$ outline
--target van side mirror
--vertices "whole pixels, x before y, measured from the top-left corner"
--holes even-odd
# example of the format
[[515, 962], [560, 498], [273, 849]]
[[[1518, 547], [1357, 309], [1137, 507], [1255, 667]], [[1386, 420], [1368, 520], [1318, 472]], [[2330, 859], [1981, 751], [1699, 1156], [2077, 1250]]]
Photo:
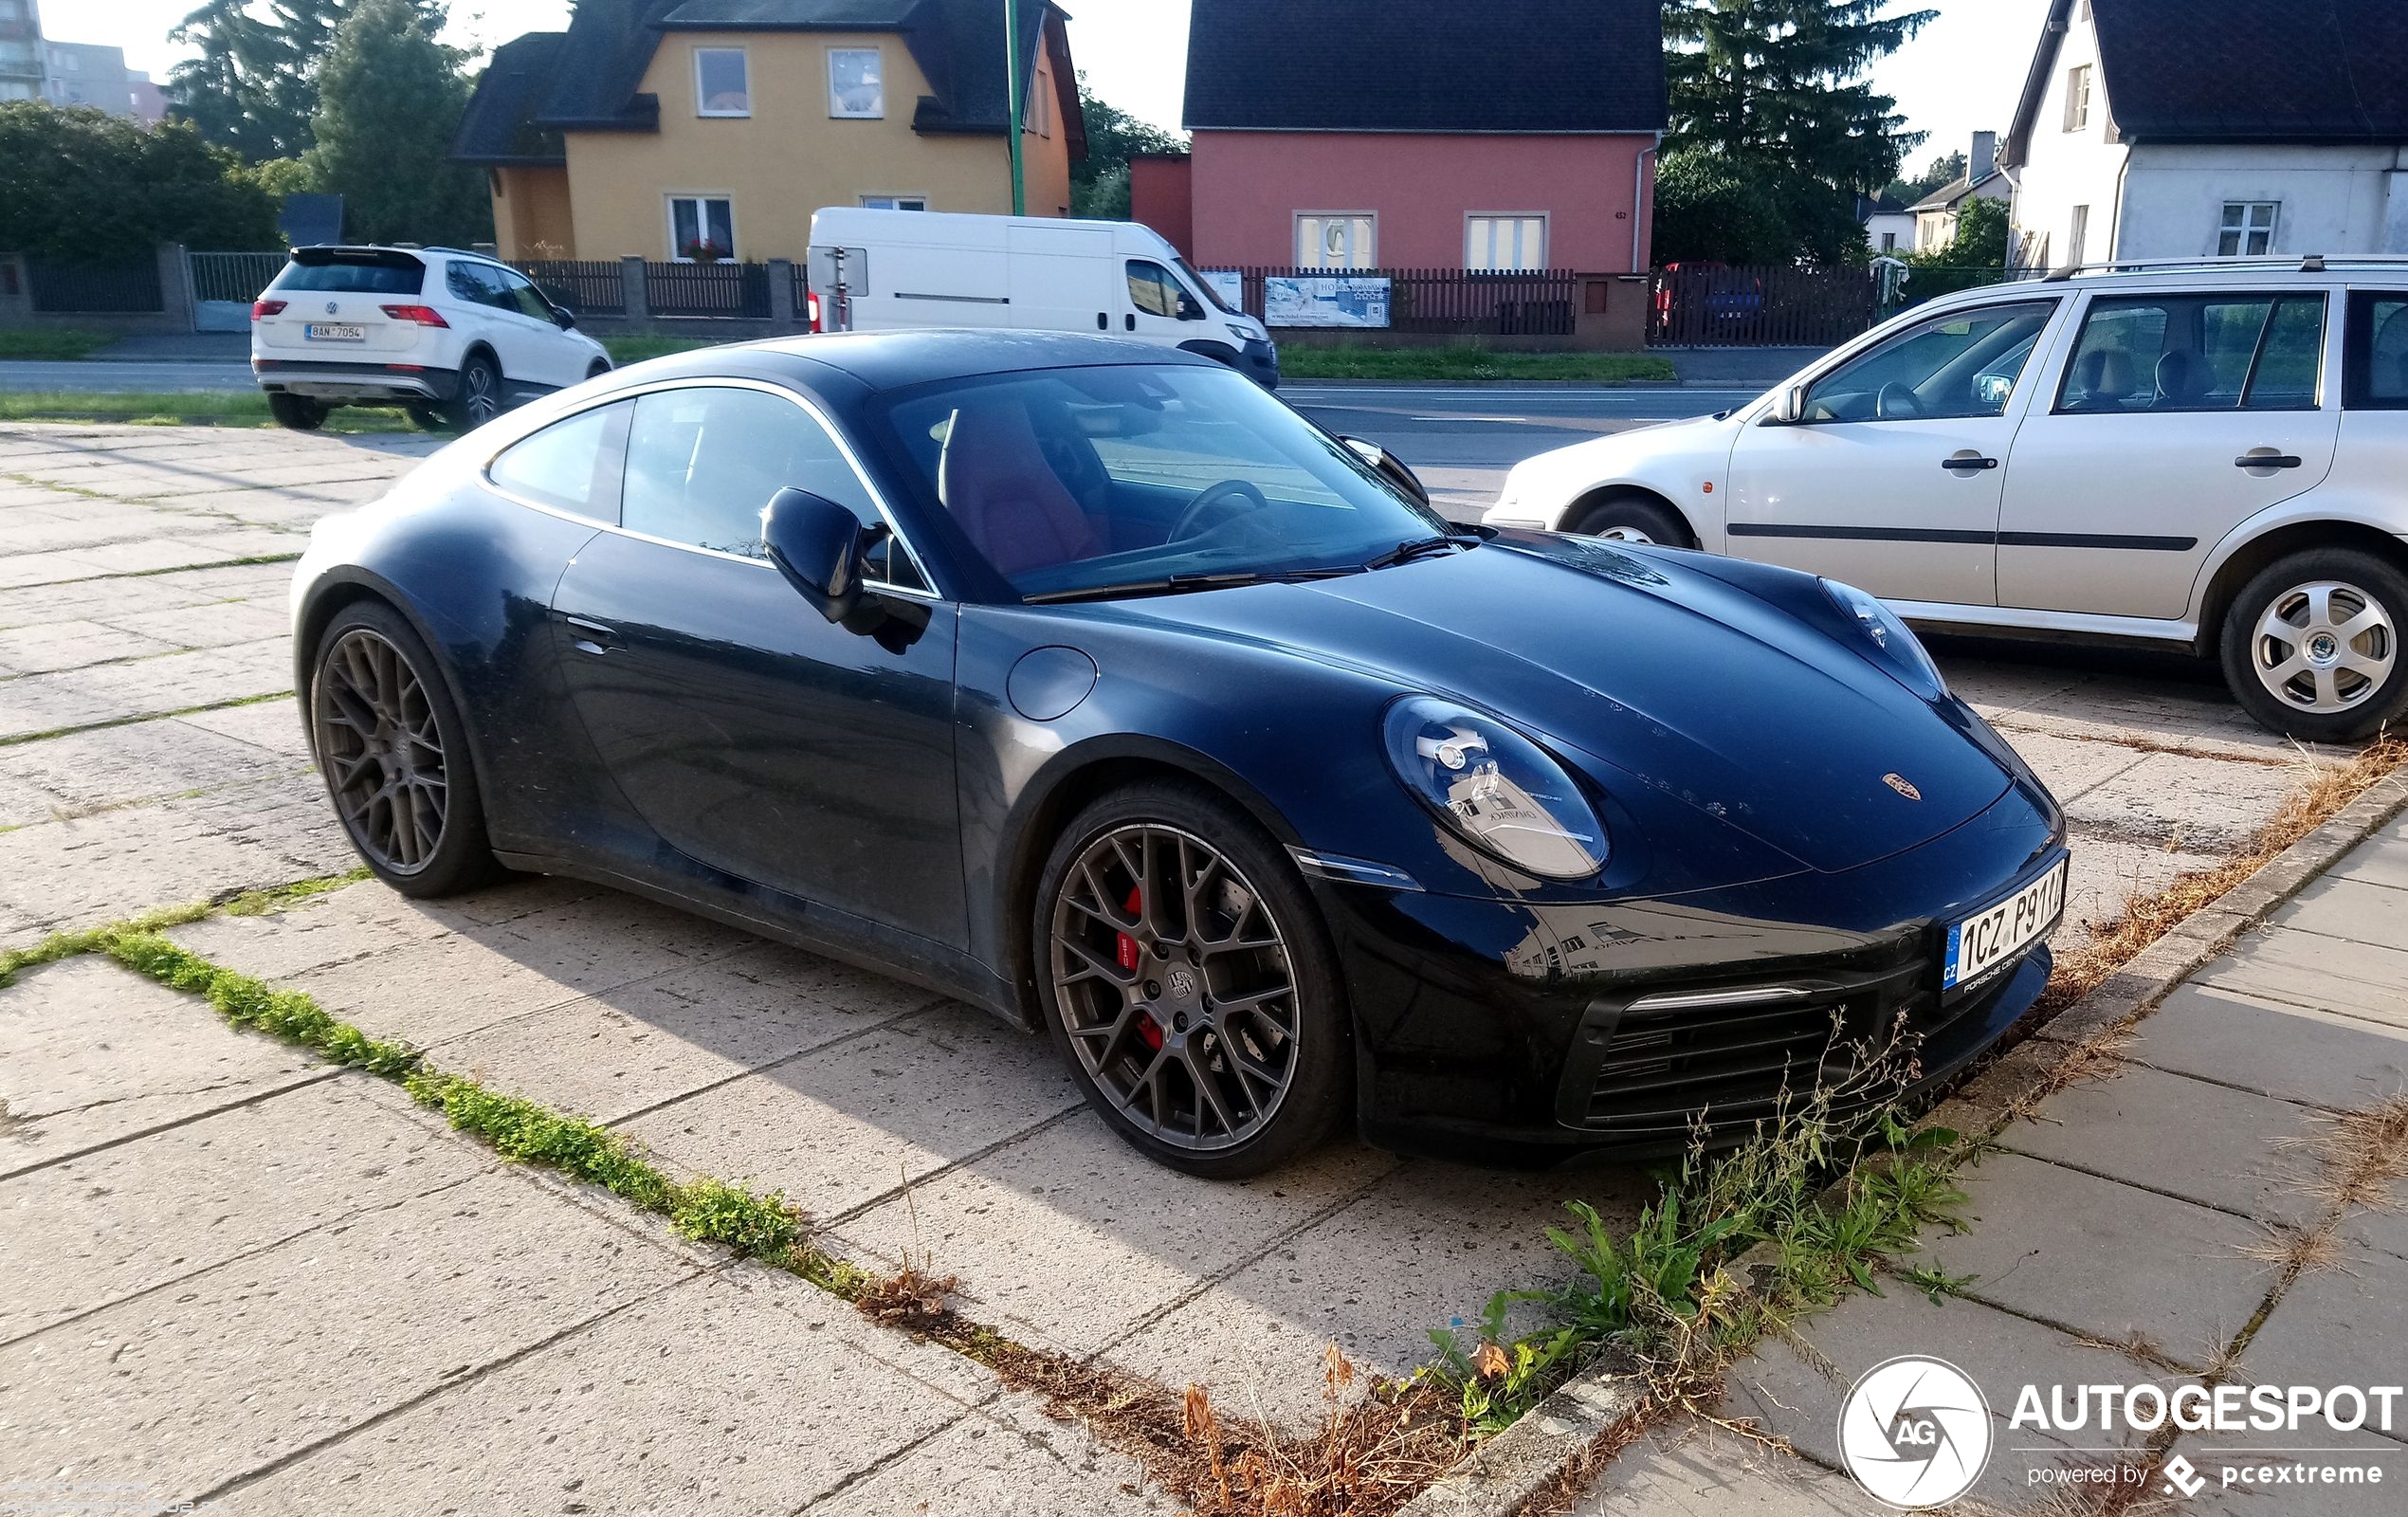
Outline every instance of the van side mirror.
[[1177, 319], [1184, 320], [1199, 320], [1205, 319], [1206, 313], [1191, 294], [1182, 289], [1178, 294]]
[[828, 499], [798, 488], [787, 487], [776, 492], [762, 511], [762, 536], [769, 557], [781, 575], [830, 623], [843, 623], [855, 612], [862, 599], [862, 525], [850, 510]]
[[1807, 411], [1807, 386], [1801, 383], [1786, 386], [1776, 400], [1772, 419], [1784, 424], [1794, 424], [1803, 420]]

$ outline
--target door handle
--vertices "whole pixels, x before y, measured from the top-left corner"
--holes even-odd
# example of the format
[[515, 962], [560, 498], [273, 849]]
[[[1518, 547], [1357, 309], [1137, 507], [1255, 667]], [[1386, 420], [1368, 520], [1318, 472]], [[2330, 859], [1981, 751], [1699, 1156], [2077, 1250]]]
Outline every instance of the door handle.
[[1124, 314], [1124, 330], [1131, 331], [1136, 330], [1135, 314]]
[[2304, 461], [2298, 456], [2269, 451], [2243, 454], [2234, 461], [2235, 466], [2247, 469], [2264, 468], [2271, 469], [2286, 469], [2302, 467]]
[[568, 613], [556, 613], [563, 624], [581, 635], [575, 638], [573, 645], [578, 651], [596, 656], [603, 656], [620, 644], [616, 630], [606, 623]]
[[1104, 312], [1098, 312], [1096, 320], [1097, 330], [1108, 330], [1108, 314]]
[[1952, 471], [1975, 471], [1996, 469], [1999, 462], [1995, 458], [1966, 451], [1954, 455], [1942, 461], [1941, 467]]

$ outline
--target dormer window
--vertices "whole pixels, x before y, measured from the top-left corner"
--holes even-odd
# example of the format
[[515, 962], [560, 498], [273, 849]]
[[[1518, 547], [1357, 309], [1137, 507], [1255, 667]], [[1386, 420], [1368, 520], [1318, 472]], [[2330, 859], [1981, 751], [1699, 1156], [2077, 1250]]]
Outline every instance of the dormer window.
[[829, 48], [830, 115], [835, 118], [857, 119], [884, 118], [884, 80], [880, 48]]
[[703, 117], [749, 117], [750, 113], [748, 59], [744, 47], [713, 47], [693, 48], [697, 114]]

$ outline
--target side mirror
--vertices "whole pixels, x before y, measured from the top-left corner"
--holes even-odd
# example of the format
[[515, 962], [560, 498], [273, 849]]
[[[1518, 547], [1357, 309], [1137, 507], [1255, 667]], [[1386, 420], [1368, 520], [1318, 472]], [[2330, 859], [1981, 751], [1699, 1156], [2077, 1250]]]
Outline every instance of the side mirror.
[[1192, 295], [1183, 290], [1179, 294], [1177, 309], [1177, 318], [1182, 320], [1198, 320], [1206, 319], [1206, 312]]
[[574, 315], [564, 307], [555, 304], [551, 307], [554, 320], [557, 326], [565, 330], [575, 328], [575, 322]]
[[762, 511], [762, 535], [769, 557], [781, 574], [830, 623], [843, 623], [856, 612], [862, 600], [861, 566], [863, 528], [851, 510], [823, 497], [790, 486], [776, 492]]
[[1783, 424], [1794, 424], [1803, 420], [1807, 411], [1807, 388], [1803, 383], [1784, 387], [1776, 402], [1773, 412], [1773, 419]]
[[1393, 454], [1376, 444], [1351, 437], [1341, 436], [1338, 440], [1356, 454], [1398, 490], [1424, 506], [1430, 505], [1430, 493], [1412, 469]]

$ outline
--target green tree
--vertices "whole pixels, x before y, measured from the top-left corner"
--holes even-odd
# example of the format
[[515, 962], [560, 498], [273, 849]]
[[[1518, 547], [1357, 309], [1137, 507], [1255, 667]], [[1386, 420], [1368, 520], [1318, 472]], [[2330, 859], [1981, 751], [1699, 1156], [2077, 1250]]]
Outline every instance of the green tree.
[[1083, 73], [1078, 81], [1087, 146], [1087, 157], [1071, 165], [1072, 215], [1104, 219], [1127, 219], [1130, 214], [1128, 161], [1134, 154], [1185, 152], [1188, 146], [1187, 138], [1128, 114], [1093, 95]]
[[191, 126], [171, 122], [155, 129], [88, 107], [55, 108], [34, 101], [0, 103], [0, 247], [42, 256], [119, 265], [141, 260], [160, 242], [178, 242], [202, 249], [258, 249], [277, 247], [273, 201], [244, 171], [232, 154], [207, 143]]
[[1668, 153], [1695, 152], [1722, 158], [1738, 174], [1760, 178], [1781, 206], [1795, 256], [1831, 264], [1861, 258], [1863, 238], [1853, 215], [1853, 195], [1884, 186], [1897, 174], [1902, 155], [1924, 139], [1906, 129], [1893, 99], [1875, 90], [1864, 78], [1872, 64], [1894, 51], [1937, 15], [1930, 9], [1892, 11], [1893, 0], [1665, 0], [1665, 22], [1670, 110], [1665, 147]]
[[[361, 0], [205, 0], [170, 33], [170, 40], [195, 46], [198, 56], [178, 64], [170, 74], [174, 119], [190, 121], [210, 141], [234, 150], [249, 162], [301, 155], [311, 144], [311, 122], [318, 107], [318, 72], [344, 19]], [[447, 11], [443, 0], [412, 0], [430, 35], [440, 31]]]
[[1968, 158], [1962, 149], [1939, 155], [1921, 175], [1894, 178], [1882, 192], [1887, 197], [1903, 205], [1910, 206], [1966, 174]]
[[409, 0], [355, 0], [317, 79], [319, 104], [311, 125], [316, 141], [305, 159], [318, 189], [344, 196], [345, 233], [355, 240], [460, 245], [491, 237], [490, 205], [482, 172], [446, 159], [472, 87], [460, 71], [465, 54], [435, 40], [422, 9]]
[[1917, 301], [1994, 282], [2002, 276], [2007, 262], [2009, 234], [2009, 206], [2007, 201], [1984, 199], [1965, 202], [1961, 206], [1952, 241], [1942, 247], [1908, 256], [1906, 261], [1914, 271], [1906, 293]]
[[1653, 257], [1658, 264], [1700, 260], [1746, 265], [1779, 263], [1792, 256], [1793, 243], [1788, 218], [1779, 201], [1758, 177], [1742, 174], [1725, 159], [1696, 152], [1674, 152], [1662, 155], [1656, 176], [1653, 214]]

